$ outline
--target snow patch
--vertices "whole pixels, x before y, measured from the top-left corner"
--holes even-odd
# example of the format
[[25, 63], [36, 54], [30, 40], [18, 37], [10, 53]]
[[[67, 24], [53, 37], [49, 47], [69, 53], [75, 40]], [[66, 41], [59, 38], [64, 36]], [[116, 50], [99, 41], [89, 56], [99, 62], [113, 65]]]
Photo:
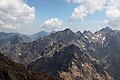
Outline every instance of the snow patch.
[[104, 43], [102, 40], [102, 45]]
[[95, 61], [97, 59], [94, 58], [93, 60]]
[[84, 51], [85, 49], [86, 51], [85, 45], [81, 44]]
[[19, 53], [19, 57], [20, 56], [23, 54]]
[[103, 37], [103, 40], [105, 40], [105, 37]]
[[84, 65], [85, 64], [82, 64], [82, 68]]
[[80, 40], [77, 39], [77, 42], [81, 44]]
[[83, 48], [86, 47], [82, 44], [81, 44]]
[[89, 42], [90, 43], [91, 43], [90, 39]]
[[52, 43], [49, 45], [53, 45], [53, 41]]
[[106, 47], [108, 45], [109, 41], [103, 46]]
[[86, 48], [83, 48], [83, 50], [86, 50]]
[[94, 38], [94, 40], [99, 38], [92, 37], [93, 40]]
[[99, 37], [100, 35], [99, 34], [95, 37]]
[[85, 38], [87, 38], [89, 37], [85, 35]]
[[92, 39], [95, 39], [95, 37], [92, 37]]
[[99, 34], [95, 37], [100, 37], [102, 35], [100, 34]]
[[102, 41], [103, 39], [102, 44], [103, 44], [105, 40], [105, 37], [103, 37]]
[[39, 56], [38, 59], [42, 57], [43, 56]]

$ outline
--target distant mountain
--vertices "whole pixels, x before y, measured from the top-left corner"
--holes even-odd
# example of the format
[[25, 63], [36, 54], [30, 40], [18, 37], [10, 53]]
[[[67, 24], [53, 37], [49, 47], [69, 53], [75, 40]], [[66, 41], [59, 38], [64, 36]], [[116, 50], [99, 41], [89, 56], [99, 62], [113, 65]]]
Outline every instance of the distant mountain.
[[30, 38], [27, 36], [22, 34], [16, 33], [8, 33], [0, 32], [0, 46], [1, 46], [7, 43], [14, 44], [20, 43], [23, 42], [30, 42]]
[[16, 33], [8, 33], [0, 32], [0, 49], [1, 53], [4, 49], [4, 53], [5, 52], [9, 51], [10, 53], [10, 49], [14, 49], [15, 46], [20, 43], [28, 43], [32, 40], [27, 36], [22, 34]]
[[113, 31], [111, 28], [107, 26], [107, 27], [101, 29], [99, 32], [104, 33], [108, 33]]
[[52, 34], [50, 33], [56, 33], [58, 31], [55, 30], [53, 30], [48, 33]]
[[39, 71], [37, 72], [41, 71], [46, 73], [50, 75], [51, 76], [55, 77], [59, 80], [89, 80], [87, 79], [92, 80], [113, 80], [97, 63], [96, 61], [91, 59], [88, 55], [83, 53], [79, 48], [74, 45], [70, 45], [64, 48], [60, 51], [59, 52], [55, 52], [52, 57], [42, 57], [39, 59], [33, 62], [28, 65], [28, 68], [32, 69], [34, 71]]
[[36, 40], [40, 38], [40, 37], [44, 37], [48, 35], [49, 35], [49, 33], [44, 31], [41, 31], [32, 35], [30, 35], [30, 37], [32, 40]]
[[21, 65], [17, 63], [13, 62], [7, 58], [7, 57], [0, 53], [0, 80], [53, 80], [53, 79], [45, 74], [41, 73], [37, 73], [30, 71], [29, 71]]

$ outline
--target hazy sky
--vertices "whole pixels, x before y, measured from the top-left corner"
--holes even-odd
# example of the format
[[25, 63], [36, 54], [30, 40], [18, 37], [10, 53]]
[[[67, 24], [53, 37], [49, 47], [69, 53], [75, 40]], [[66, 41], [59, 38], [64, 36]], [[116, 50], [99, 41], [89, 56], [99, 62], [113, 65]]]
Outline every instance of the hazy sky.
[[13, 32], [19, 32], [25, 34], [31, 34], [35, 33], [39, 31], [46, 30], [44, 31], [61, 30], [66, 28], [70, 28], [74, 31], [78, 31], [78, 30], [82, 31], [87, 30], [95, 31], [107, 26], [107, 25], [114, 29], [120, 29], [120, 0], [0, 0], [0, 31]]

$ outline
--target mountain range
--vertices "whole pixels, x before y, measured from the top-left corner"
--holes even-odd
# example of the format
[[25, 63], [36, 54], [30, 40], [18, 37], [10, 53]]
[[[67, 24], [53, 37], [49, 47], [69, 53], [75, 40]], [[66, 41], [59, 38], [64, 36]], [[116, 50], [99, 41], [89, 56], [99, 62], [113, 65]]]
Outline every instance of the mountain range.
[[84, 31], [83, 33], [79, 31], [78, 32], [74, 32], [69, 29], [66, 29], [62, 31], [60, 31], [45, 35], [41, 33], [41, 34], [34, 35], [32, 37], [32, 41], [30, 36], [28, 36], [16, 33], [5, 33], [1, 32], [0, 35], [0, 52], [4, 53], [4, 55], [8, 56], [12, 61], [17, 62], [32, 70], [33, 71], [42, 72], [47, 74], [52, 77], [56, 78], [59, 80], [109, 80], [120, 80], [120, 68], [119, 70], [120, 64], [120, 42], [119, 44], [120, 38], [120, 31], [118, 30], [112, 30], [111, 28], [107, 27], [93, 33], [89, 31]]

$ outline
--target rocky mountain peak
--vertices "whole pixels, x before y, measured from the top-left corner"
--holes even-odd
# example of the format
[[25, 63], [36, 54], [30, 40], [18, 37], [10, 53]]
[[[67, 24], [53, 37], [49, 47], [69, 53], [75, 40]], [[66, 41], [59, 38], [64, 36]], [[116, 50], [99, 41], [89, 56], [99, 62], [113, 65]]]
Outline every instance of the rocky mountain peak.
[[107, 33], [113, 31], [110, 27], [106, 26], [106, 27], [101, 29], [99, 32]]
[[46, 36], [50, 34], [49, 33], [45, 31], [41, 31], [32, 35], [30, 35], [30, 38], [33, 40], [37, 40], [38, 39]]
[[80, 32], [82, 31], [77, 31], [76, 34], [78, 36], [84, 35]]
[[67, 35], [73, 34], [72, 30], [68, 28], [67, 27], [64, 31], [63, 29], [63, 33]]
[[71, 33], [71, 29], [69, 28], [67, 28], [63, 31], [70, 31]]
[[92, 36], [94, 34], [90, 31], [84, 31], [83, 34], [87, 36]]
[[52, 40], [58, 41], [65, 42], [65, 43], [70, 41], [76, 38], [77, 38], [76, 34], [69, 29], [66, 29], [62, 31], [59, 31], [55, 33], [50, 34], [48, 37], [54, 39]]

